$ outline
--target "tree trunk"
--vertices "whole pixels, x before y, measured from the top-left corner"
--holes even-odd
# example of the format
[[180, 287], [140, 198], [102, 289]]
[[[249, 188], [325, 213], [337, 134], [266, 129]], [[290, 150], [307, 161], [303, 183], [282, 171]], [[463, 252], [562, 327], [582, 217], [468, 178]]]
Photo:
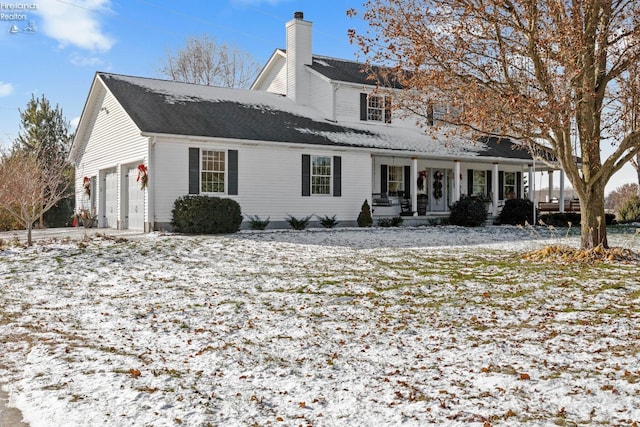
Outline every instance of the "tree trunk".
[[32, 246], [32, 230], [33, 226], [31, 222], [27, 227], [27, 246]]
[[634, 165], [636, 171], [638, 183], [638, 189], [637, 193], [639, 197], [640, 195], [640, 153], [638, 153], [638, 154], [636, 157], [636, 161]]
[[586, 249], [591, 249], [601, 245], [605, 248], [608, 248], [605, 213], [605, 203], [604, 190], [597, 186], [584, 194], [584, 197], [580, 197], [581, 221], [581, 248]]

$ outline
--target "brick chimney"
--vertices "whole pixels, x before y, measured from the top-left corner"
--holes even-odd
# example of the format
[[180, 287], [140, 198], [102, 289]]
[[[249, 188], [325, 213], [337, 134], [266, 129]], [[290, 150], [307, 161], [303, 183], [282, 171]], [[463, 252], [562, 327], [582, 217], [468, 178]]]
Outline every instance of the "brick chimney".
[[312, 65], [312, 23], [304, 20], [303, 12], [295, 12], [293, 19], [286, 23], [286, 43], [287, 65], [287, 97], [302, 105], [308, 105], [310, 94], [309, 88], [310, 84], [309, 79], [309, 74], [306, 65]]

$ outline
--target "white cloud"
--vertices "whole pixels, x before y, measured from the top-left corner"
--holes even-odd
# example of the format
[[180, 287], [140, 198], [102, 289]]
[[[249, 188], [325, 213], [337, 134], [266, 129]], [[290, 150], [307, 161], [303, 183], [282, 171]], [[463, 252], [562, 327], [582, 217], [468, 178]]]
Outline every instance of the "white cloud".
[[77, 129], [77, 127], [80, 121], [80, 117], [74, 117], [70, 122], [71, 125], [73, 129]]
[[95, 51], [107, 51], [113, 46], [114, 40], [103, 32], [100, 21], [101, 14], [109, 13], [110, 0], [71, 0], [67, 1], [57, 0], [39, 0], [37, 13], [41, 16], [42, 20], [39, 31], [56, 40], [63, 46], [71, 45], [84, 49]]
[[13, 92], [14, 87], [11, 83], [7, 83], [0, 81], [0, 97], [10, 96]]
[[100, 58], [96, 57], [83, 56], [83, 55], [74, 52], [71, 56], [70, 61], [72, 64], [81, 67], [90, 67], [94, 68], [102, 64], [104, 62]]

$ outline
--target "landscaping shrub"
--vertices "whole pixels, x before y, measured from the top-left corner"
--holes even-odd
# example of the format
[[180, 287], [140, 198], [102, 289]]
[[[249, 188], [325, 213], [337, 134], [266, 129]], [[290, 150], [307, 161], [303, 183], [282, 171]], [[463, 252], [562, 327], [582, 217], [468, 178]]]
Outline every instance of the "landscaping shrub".
[[336, 219], [336, 215], [331, 216], [330, 218], [327, 214], [323, 217], [318, 217], [322, 226], [325, 228], [333, 228], [338, 225], [338, 221]]
[[373, 220], [370, 207], [367, 200], [365, 199], [360, 212], [357, 219], [357, 223], [359, 227], [369, 227], [373, 225]]
[[402, 225], [403, 223], [403, 218], [399, 216], [395, 217], [389, 218], [379, 218], [377, 222], [378, 226], [383, 227], [398, 227]]
[[[572, 226], [579, 226], [581, 222], [581, 214], [573, 212], [558, 213], [554, 213], [544, 214], [540, 216], [538, 220], [547, 225], [558, 227], [568, 227], [570, 222]], [[611, 225], [615, 223], [615, 215], [611, 214], [605, 214], [605, 225]]]
[[254, 230], [264, 230], [268, 225], [270, 221], [270, 217], [269, 217], [265, 220], [260, 219], [260, 217], [256, 215], [252, 216], [250, 216], [249, 219], [250, 228]]
[[543, 214], [539, 217], [539, 221], [546, 225], [557, 227], [568, 227], [570, 222], [572, 226], [579, 226], [580, 224], [581, 217], [579, 213], [571, 212], [565, 212], [563, 213], [558, 212], [554, 213]]
[[533, 215], [534, 205], [532, 201], [527, 199], [507, 199], [499, 216], [499, 220], [501, 224], [516, 225], [525, 225], [525, 223], [532, 224], [533, 222]]
[[459, 201], [455, 202], [451, 209], [449, 220], [451, 224], [460, 226], [473, 227], [484, 225], [487, 219], [488, 212], [484, 201], [474, 197], [463, 195]]
[[626, 200], [619, 209], [617, 219], [618, 217], [618, 222], [625, 223], [636, 222], [640, 222], [640, 197], [636, 195], [633, 195]]
[[9, 212], [4, 209], [0, 208], [0, 231], [6, 231], [23, 229], [25, 227], [21, 223], [12, 216]]
[[299, 219], [290, 215], [288, 215], [288, 217], [287, 221], [294, 230], [302, 230], [306, 229], [311, 218], [311, 215], [303, 218]]
[[192, 195], [179, 198], [174, 202], [174, 206], [172, 212], [172, 219], [171, 223], [175, 230], [179, 232], [202, 234], [216, 234], [237, 232], [240, 228], [242, 220], [241, 210], [239, 204], [232, 199], [206, 196], [195, 196]]

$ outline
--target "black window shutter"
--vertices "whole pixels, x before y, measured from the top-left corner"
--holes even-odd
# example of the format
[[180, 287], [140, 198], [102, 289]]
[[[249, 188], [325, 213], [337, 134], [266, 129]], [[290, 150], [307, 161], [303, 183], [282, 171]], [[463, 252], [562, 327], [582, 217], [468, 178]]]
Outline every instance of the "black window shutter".
[[310, 155], [302, 155], [302, 196], [310, 196], [311, 192], [311, 172]]
[[381, 193], [386, 193], [388, 190], [388, 170], [387, 165], [381, 165], [381, 171], [380, 184], [381, 182], [380, 189]]
[[487, 169], [485, 177], [486, 179], [486, 196], [489, 197], [490, 193], [493, 191], [492, 186], [492, 171]]
[[333, 159], [333, 197], [341, 197], [341, 156], [334, 156]]
[[517, 198], [522, 198], [522, 188], [521, 190], [522, 184], [522, 172], [516, 172], [516, 192]]
[[385, 123], [391, 123], [392, 119], [391, 121], [392, 115], [391, 117], [392, 112], [391, 107], [391, 97], [389, 96], [385, 96]]
[[367, 111], [368, 107], [367, 98], [367, 94], [365, 93], [361, 93], [360, 96], [360, 120], [365, 121], [367, 121]]
[[238, 150], [228, 150], [228, 186], [227, 193], [230, 195], [238, 195]]
[[468, 196], [474, 195], [473, 194], [473, 171], [472, 169], [468, 169], [468, 185], [467, 192]]
[[200, 161], [199, 148], [189, 147], [189, 160], [188, 164], [189, 184], [189, 194], [200, 194]]
[[410, 198], [411, 182], [411, 167], [409, 166], [404, 166], [404, 198]]
[[499, 182], [498, 197], [500, 200], [504, 200], [506, 195], [504, 193], [504, 173], [503, 171], [499, 171]]

